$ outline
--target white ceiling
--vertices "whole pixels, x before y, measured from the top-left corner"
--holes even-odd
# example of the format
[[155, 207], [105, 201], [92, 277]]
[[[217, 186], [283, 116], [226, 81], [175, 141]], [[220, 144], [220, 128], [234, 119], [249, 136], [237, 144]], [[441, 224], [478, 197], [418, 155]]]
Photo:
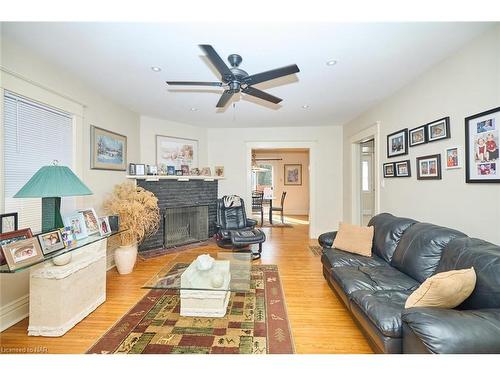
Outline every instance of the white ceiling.
[[[342, 125], [400, 88], [492, 25], [484, 23], [347, 23], [278, 24], [241, 23], [237, 24], [163, 23], [3, 23], [3, 34], [26, 46], [61, 68], [73, 73], [89, 85], [113, 100], [140, 114], [206, 127], [306, 126], [311, 125]], [[251, 74], [295, 63], [302, 70], [297, 74], [255, 86], [284, 99], [280, 105], [274, 105], [243, 95], [230, 102], [224, 112], [215, 109], [222, 88], [187, 88], [167, 86], [165, 80], [217, 81], [216, 72], [203, 55], [197, 44], [211, 44], [224, 60], [232, 53], [238, 53], [244, 58], [240, 67]], [[338, 64], [330, 67], [325, 62], [332, 59], [338, 60]], [[160, 73], [152, 72], [151, 65], [163, 68]], [[303, 110], [302, 105], [309, 105], [311, 109]]]

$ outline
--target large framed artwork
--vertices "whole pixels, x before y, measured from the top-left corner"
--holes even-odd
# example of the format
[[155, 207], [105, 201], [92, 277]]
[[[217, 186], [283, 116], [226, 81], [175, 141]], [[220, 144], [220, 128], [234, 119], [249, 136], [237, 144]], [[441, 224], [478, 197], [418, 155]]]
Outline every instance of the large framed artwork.
[[284, 167], [284, 185], [302, 185], [302, 165], [300, 164], [285, 164]]
[[392, 133], [387, 136], [387, 157], [389, 158], [408, 154], [408, 128]]
[[198, 167], [198, 140], [173, 137], [158, 135], [156, 137], [156, 164], [161, 168], [162, 165], [170, 166], [174, 166], [176, 170], [181, 170], [181, 165], [188, 166], [190, 169]]
[[500, 178], [498, 170], [500, 166], [499, 153], [498, 147], [500, 139], [499, 125], [500, 127], [500, 107], [474, 115], [470, 116], [465, 119], [465, 141], [466, 183], [500, 183]]
[[111, 170], [122, 171], [127, 170], [127, 137], [123, 135], [106, 130], [95, 126], [91, 126], [91, 169]]

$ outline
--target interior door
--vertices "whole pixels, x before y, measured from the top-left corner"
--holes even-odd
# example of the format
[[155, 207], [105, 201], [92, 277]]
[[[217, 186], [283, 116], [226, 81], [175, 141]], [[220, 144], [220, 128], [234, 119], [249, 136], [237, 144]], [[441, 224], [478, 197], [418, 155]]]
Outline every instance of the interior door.
[[370, 139], [370, 141], [362, 143], [360, 149], [361, 152], [360, 159], [361, 164], [360, 169], [360, 196], [360, 211], [361, 223], [366, 226], [371, 218], [374, 216], [375, 204], [374, 168], [374, 141]]

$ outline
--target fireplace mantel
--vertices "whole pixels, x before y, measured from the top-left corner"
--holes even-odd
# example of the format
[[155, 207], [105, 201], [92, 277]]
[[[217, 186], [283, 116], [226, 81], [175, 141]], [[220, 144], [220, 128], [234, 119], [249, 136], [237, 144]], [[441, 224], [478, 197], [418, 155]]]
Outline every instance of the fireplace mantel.
[[212, 176], [197, 176], [193, 175], [187, 176], [162, 175], [127, 175], [126, 178], [131, 179], [151, 181], [168, 180], [186, 181], [193, 180], [213, 181], [218, 180], [224, 180], [224, 177]]

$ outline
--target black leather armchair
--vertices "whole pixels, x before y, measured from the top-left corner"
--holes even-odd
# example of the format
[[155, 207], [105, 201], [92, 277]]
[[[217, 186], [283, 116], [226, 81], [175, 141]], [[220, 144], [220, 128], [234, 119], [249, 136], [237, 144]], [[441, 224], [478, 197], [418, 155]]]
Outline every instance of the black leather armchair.
[[259, 244], [258, 253], [252, 252], [254, 260], [260, 258], [262, 251], [262, 244], [266, 239], [265, 233], [255, 227], [258, 221], [247, 218], [243, 199], [239, 198], [240, 204], [233, 206], [227, 207], [225, 203], [225, 197], [217, 200], [217, 227], [218, 231], [216, 237], [218, 246], [225, 248], [230, 248], [234, 250], [248, 247], [253, 244]]

